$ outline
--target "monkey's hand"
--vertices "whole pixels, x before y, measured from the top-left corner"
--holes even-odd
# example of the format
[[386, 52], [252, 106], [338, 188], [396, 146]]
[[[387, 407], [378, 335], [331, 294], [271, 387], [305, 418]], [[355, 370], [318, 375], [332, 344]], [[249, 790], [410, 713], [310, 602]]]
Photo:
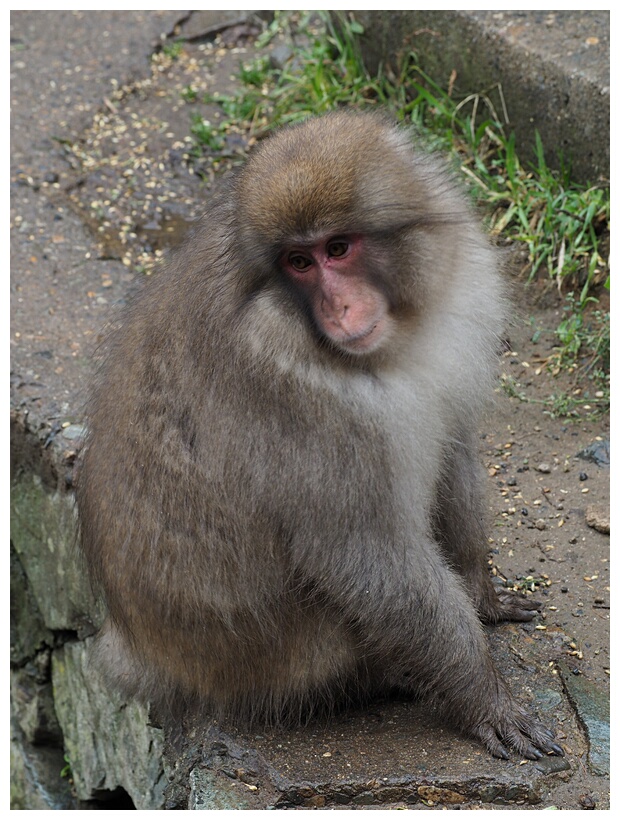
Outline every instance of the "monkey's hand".
[[493, 589], [492, 594], [479, 601], [477, 606], [480, 618], [485, 623], [493, 624], [503, 621], [511, 621], [524, 622], [531, 621], [542, 608], [542, 603], [521, 593], [505, 589], [497, 590]]
[[509, 759], [510, 755], [506, 745], [523, 757], [533, 760], [541, 759], [546, 753], [564, 756], [564, 751], [554, 740], [554, 733], [533, 717], [506, 692], [503, 704], [496, 704], [497, 708], [493, 710], [498, 716], [494, 719], [481, 723], [473, 729], [472, 734], [478, 738], [494, 756], [503, 759]]

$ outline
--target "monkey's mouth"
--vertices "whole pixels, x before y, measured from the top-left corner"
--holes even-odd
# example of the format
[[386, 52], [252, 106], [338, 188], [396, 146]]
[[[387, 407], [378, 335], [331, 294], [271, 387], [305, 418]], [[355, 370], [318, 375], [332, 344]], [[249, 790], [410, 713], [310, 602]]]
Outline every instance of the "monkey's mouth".
[[347, 334], [342, 328], [338, 327], [329, 331], [323, 330], [334, 345], [347, 352], [355, 354], [360, 354], [370, 353], [376, 350], [384, 340], [386, 331], [385, 323], [381, 318], [376, 321], [371, 323], [366, 330], [353, 334]]

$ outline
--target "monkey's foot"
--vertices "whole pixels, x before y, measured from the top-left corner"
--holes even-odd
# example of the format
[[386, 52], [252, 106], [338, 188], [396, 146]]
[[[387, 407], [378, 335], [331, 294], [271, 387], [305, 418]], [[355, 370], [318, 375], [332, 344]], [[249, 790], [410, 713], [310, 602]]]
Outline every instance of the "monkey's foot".
[[542, 603], [529, 597], [517, 592], [506, 590], [500, 590], [497, 595], [499, 607], [501, 614], [500, 620], [525, 621], [530, 621], [542, 607]]
[[541, 602], [525, 596], [520, 593], [509, 590], [502, 589], [493, 594], [493, 598], [488, 598], [479, 605], [478, 610], [481, 618], [484, 622], [493, 624], [502, 621], [513, 621], [526, 622], [532, 620], [542, 606]]
[[523, 757], [533, 760], [541, 759], [545, 754], [564, 756], [564, 751], [558, 744], [554, 742], [555, 734], [531, 716], [521, 707], [513, 703], [510, 714], [505, 714], [495, 722], [485, 722], [474, 728], [473, 733], [487, 748], [494, 756], [503, 759], [509, 759], [510, 755], [507, 746]]

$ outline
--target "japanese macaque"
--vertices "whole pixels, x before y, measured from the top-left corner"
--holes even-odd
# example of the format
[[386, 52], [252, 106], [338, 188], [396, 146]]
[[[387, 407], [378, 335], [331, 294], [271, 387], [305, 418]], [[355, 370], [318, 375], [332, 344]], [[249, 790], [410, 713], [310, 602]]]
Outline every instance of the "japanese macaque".
[[123, 691], [164, 706], [194, 699], [218, 717], [280, 723], [351, 697], [399, 689], [434, 705], [447, 722], [483, 742], [492, 754], [506, 759], [510, 748], [528, 759], [562, 751], [548, 730], [518, 705], [494, 666], [480, 621], [531, 620], [539, 605], [528, 598], [494, 590], [486, 567], [481, 480], [478, 470], [477, 425], [491, 388], [506, 308], [496, 257], [466, 199], [440, 161], [412, 146], [411, 135], [379, 114], [338, 112], [284, 129], [261, 144], [212, 205], [194, 235], [132, 303], [113, 338], [90, 405], [89, 435], [79, 475], [78, 497], [82, 547], [93, 577], [110, 612], [98, 640], [98, 656]]

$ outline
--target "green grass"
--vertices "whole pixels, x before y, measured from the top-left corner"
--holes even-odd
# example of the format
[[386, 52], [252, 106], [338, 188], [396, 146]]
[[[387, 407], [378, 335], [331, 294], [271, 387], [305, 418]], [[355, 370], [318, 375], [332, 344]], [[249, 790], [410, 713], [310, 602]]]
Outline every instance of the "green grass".
[[241, 89], [234, 95], [208, 97], [203, 101], [220, 105], [223, 116], [217, 123], [206, 122], [195, 115], [192, 131], [196, 155], [209, 155], [216, 166], [227, 134], [234, 131], [246, 134], [249, 141], [259, 139], [274, 128], [345, 105], [359, 108], [388, 107], [398, 120], [413, 125], [428, 146], [450, 152], [466, 179], [473, 197], [486, 210], [490, 232], [524, 244], [528, 252], [527, 276], [530, 280], [544, 276], [556, 282], [559, 289], [570, 295], [565, 316], [557, 330], [560, 366], [575, 366], [587, 347], [593, 352], [587, 375], [596, 380], [601, 372], [605, 383], [609, 356], [609, 315], [602, 311], [592, 314], [592, 303], [602, 287], [609, 288], [609, 272], [606, 254], [609, 232], [609, 190], [607, 185], [578, 186], [572, 183], [566, 171], [556, 172], [548, 168], [540, 135], [536, 134], [536, 162], [526, 165], [519, 159], [514, 134], [506, 129], [501, 86], [457, 101], [427, 76], [411, 53], [403, 60], [398, 75], [385, 70], [372, 77], [364, 66], [359, 47], [360, 25], [339, 15], [337, 24], [328, 13], [276, 12], [272, 23], [256, 45], [267, 46], [272, 39], [286, 37], [292, 45], [290, 59], [281, 67], [274, 67], [268, 53], [240, 67]]
[[183, 48], [183, 44], [182, 40], [178, 40], [168, 43], [164, 44], [162, 48], [162, 53], [168, 57], [172, 60], [176, 60], [182, 52]]
[[539, 399], [529, 396], [513, 378], [504, 374], [500, 378], [500, 384], [502, 389], [507, 395], [524, 403], [539, 405], [545, 414], [553, 418], [561, 418], [578, 421], [587, 418], [594, 419], [609, 413], [609, 372], [599, 371], [589, 377], [591, 384], [591, 388], [578, 388], [569, 392], [565, 391], [553, 392], [545, 398]]

